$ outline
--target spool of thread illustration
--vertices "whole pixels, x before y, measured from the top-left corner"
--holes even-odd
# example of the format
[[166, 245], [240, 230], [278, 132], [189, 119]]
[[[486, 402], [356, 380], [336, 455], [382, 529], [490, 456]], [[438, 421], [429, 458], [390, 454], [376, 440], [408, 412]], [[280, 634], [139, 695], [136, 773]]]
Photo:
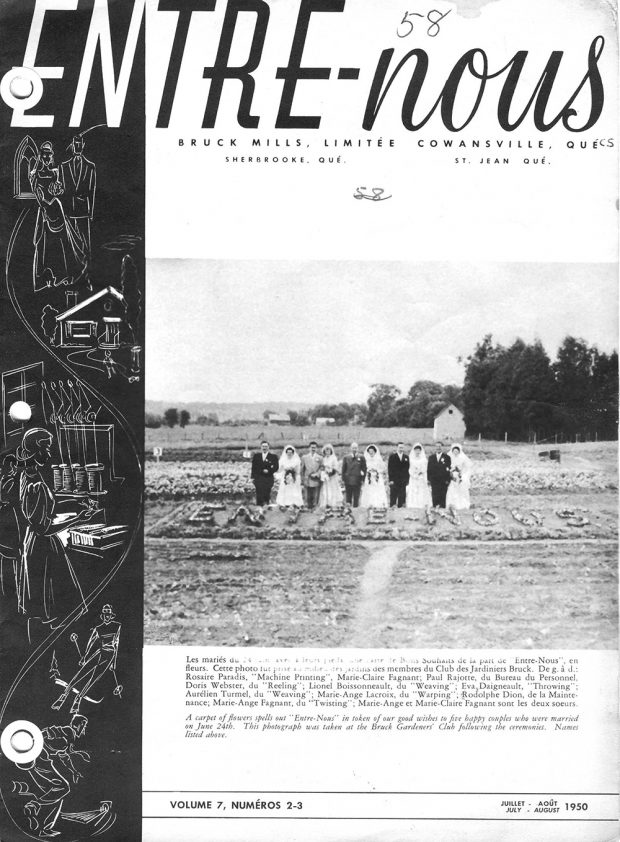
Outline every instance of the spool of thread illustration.
[[91, 464], [86, 466], [86, 469], [88, 481], [88, 491], [94, 493], [103, 491], [103, 474], [104, 466], [101, 464]]
[[53, 477], [53, 488], [55, 492], [59, 492], [63, 490], [63, 466], [56, 464], [52, 465]]
[[59, 466], [62, 472], [62, 491], [66, 493], [73, 493], [73, 475], [71, 466], [65, 463]]
[[76, 492], [85, 492], [88, 488], [88, 482], [87, 471], [85, 467], [78, 464], [75, 468], [75, 488]]

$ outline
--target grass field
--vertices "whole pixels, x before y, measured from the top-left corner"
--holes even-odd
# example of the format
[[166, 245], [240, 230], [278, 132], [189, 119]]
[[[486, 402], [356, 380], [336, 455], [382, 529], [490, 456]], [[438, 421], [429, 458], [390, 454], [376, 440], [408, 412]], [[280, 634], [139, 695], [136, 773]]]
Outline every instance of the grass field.
[[338, 452], [349, 446], [351, 441], [356, 441], [363, 447], [371, 443], [386, 447], [401, 440], [411, 444], [419, 441], [430, 446], [433, 442], [431, 429], [343, 427], [330, 426], [290, 427], [251, 425], [240, 427], [225, 426], [209, 427], [191, 425], [185, 428], [146, 428], [145, 444], [147, 460], [153, 458], [153, 447], [163, 447], [163, 460], [184, 460], [194, 458], [240, 458], [246, 446], [251, 450], [259, 450], [261, 440], [268, 440], [274, 452], [280, 453], [286, 444], [293, 444], [298, 450], [306, 448], [309, 441], [316, 440], [319, 444], [332, 443]]
[[[421, 442], [429, 454], [433, 446], [432, 429], [352, 427], [285, 427], [253, 425], [244, 427], [219, 426], [209, 427], [191, 425], [185, 428], [147, 428], [145, 432], [146, 460], [154, 460], [153, 447], [163, 448], [162, 461], [216, 460], [223, 457], [228, 460], [243, 461], [242, 454], [247, 444], [250, 451], [257, 451], [262, 440], [267, 438], [273, 451], [279, 455], [286, 445], [290, 444], [303, 451], [312, 439], [320, 444], [329, 442], [333, 444], [340, 458], [352, 442], [356, 440], [362, 449], [374, 442], [385, 455], [401, 440], [409, 449], [414, 443]], [[563, 460], [575, 458], [596, 463], [609, 462], [615, 472], [616, 465], [617, 442], [588, 442], [555, 444], [555, 442], [533, 443], [494, 441], [475, 439], [465, 439], [464, 449], [474, 460], [509, 459], [526, 455], [537, 458], [538, 452], [558, 447], [561, 451]]]

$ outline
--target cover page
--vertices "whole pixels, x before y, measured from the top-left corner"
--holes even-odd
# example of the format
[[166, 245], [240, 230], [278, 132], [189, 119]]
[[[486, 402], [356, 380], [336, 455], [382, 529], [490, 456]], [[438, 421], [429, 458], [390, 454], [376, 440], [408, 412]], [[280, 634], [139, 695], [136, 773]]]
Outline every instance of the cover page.
[[617, 436], [618, 402], [617, 7], [609, 2], [470, 0], [400, 5], [392, 0], [22, 0], [0, 6], [2, 150], [1, 219], [5, 266], [0, 315], [2, 352], [0, 839], [197, 840], [613, 840], [617, 833]]

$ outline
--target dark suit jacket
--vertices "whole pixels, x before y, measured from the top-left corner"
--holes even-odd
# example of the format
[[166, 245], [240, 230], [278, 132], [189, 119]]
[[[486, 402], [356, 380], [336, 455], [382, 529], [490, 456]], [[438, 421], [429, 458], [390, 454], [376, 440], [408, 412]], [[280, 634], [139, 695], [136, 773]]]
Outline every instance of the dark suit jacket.
[[409, 471], [410, 464], [408, 455], [403, 454], [401, 461], [397, 453], [393, 453], [389, 456], [388, 463], [388, 481], [398, 485], [408, 485], [410, 476]]
[[427, 478], [431, 485], [439, 485], [443, 484], [448, 485], [451, 478], [450, 472], [451, 460], [449, 455], [442, 453], [438, 460], [437, 455], [434, 453], [428, 457], [427, 466]]
[[66, 193], [60, 197], [67, 216], [74, 218], [87, 218], [92, 219], [93, 215], [96, 185], [96, 171], [93, 163], [82, 157], [81, 166], [74, 164], [73, 158], [61, 163], [60, 168], [60, 180]]
[[262, 453], [257, 453], [253, 455], [252, 461], [251, 476], [252, 480], [261, 479], [273, 479], [274, 474], [278, 471], [279, 465], [278, 457], [272, 453], [267, 454], [264, 462]]
[[347, 454], [343, 459], [342, 466], [342, 478], [345, 485], [352, 486], [361, 486], [367, 471], [366, 461], [364, 456], [358, 454], [355, 458], [351, 454]]

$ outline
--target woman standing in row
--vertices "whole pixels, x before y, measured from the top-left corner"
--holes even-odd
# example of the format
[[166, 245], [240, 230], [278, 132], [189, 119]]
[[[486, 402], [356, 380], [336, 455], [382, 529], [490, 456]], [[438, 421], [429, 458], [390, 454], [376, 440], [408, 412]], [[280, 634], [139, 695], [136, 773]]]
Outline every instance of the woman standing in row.
[[410, 465], [409, 469], [410, 479], [407, 487], [406, 508], [425, 508], [431, 505], [431, 496], [427, 476], [427, 458], [420, 443], [415, 443], [410, 454]]
[[450, 450], [450, 458], [451, 480], [447, 490], [446, 501], [446, 508], [463, 509], [470, 509], [470, 492], [471, 460], [464, 454], [461, 446], [455, 443]]
[[294, 447], [290, 445], [285, 448], [279, 462], [279, 477], [280, 483], [276, 498], [276, 505], [281, 506], [296, 506], [300, 507], [303, 505], [301, 479], [301, 461]]
[[385, 484], [386, 468], [385, 464], [376, 446], [371, 444], [366, 448], [365, 457], [367, 470], [362, 489], [360, 503], [362, 507], [369, 508], [387, 508], [388, 503]]
[[338, 460], [331, 444], [326, 444], [321, 451], [323, 457], [320, 474], [321, 482], [318, 505], [321, 507], [331, 506], [332, 507], [341, 505], [343, 501], [343, 496], [340, 483], [340, 478]]

